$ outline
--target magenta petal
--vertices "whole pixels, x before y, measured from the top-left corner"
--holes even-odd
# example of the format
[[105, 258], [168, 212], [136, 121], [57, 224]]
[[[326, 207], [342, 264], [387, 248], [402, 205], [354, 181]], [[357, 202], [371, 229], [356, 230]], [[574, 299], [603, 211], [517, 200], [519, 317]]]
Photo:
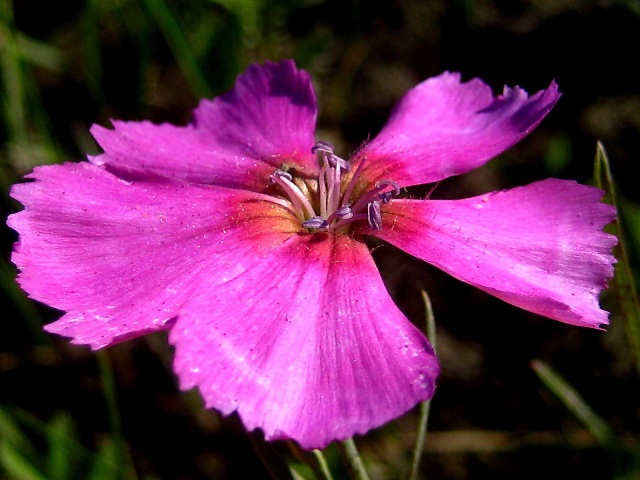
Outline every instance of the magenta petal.
[[[19, 282], [31, 297], [67, 312], [62, 318], [46, 327], [48, 331], [71, 337], [74, 342], [98, 348], [131, 337], [165, 328], [199, 283], [216, 274], [231, 277], [246, 268], [269, 248], [278, 245], [292, 233], [286, 231], [286, 210], [262, 195], [216, 187], [199, 187], [158, 177], [143, 181], [127, 182], [94, 165], [84, 162], [36, 168], [29, 177], [37, 181], [13, 186], [12, 195], [25, 205], [25, 210], [10, 216], [8, 224], [21, 235], [11, 260], [20, 268]], [[283, 218], [265, 218], [279, 211]]]
[[460, 74], [445, 72], [439, 76], [426, 80], [412, 89], [399, 101], [382, 131], [358, 153], [358, 158], [366, 158], [365, 176], [377, 179], [386, 178], [394, 180], [402, 186], [430, 183], [473, 170], [507, 149], [529, 133], [553, 107], [560, 96], [555, 83], [530, 97], [519, 87], [512, 88], [506, 87], [502, 95], [494, 97], [489, 87], [477, 78], [461, 84]]
[[399, 311], [388, 295], [366, 246], [345, 236], [331, 237], [318, 234], [293, 237], [258, 265], [228, 282], [212, 281], [183, 308], [170, 335], [170, 342], [176, 346], [175, 366], [182, 388], [198, 387], [208, 406], [227, 414], [237, 410], [247, 429], [262, 428], [267, 439], [295, 439], [304, 449], [322, 448], [332, 441], [368, 431], [407, 411], [418, 402], [432, 397], [438, 366], [433, 351], [425, 338]]
[[599, 308], [598, 295], [612, 276], [614, 259], [610, 251], [617, 239], [613, 236], [602, 232], [602, 227], [614, 219], [615, 213], [613, 206], [599, 203], [603, 191], [569, 181], [550, 179], [522, 187], [458, 201], [396, 200], [387, 206], [383, 214], [385, 228], [374, 233], [379, 237], [465, 281], [516, 306], [566, 323], [597, 328], [608, 323], [608, 314]]
[[310, 151], [314, 143], [314, 133], [317, 110], [315, 96], [308, 72], [297, 69], [292, 60], [279, 63], [266, 62], [264, 66], [253, 65], [239, 76], [233, 89], [228, 93], [212, 100], [203, 100], [195, 111], [193, 121], [184, 128], [167, 124], [157, 125], [147, 122], [113, 122], [114, 131], [94, 124], [92, 133], [106, 154], [91, 159], [96, 163], [110, 163], [145, 169], [164, 176], [200, 183], [263, 191], [268, 184], [269, 175], [285, 163], [310, 172], [317, 168], [315, 158]]

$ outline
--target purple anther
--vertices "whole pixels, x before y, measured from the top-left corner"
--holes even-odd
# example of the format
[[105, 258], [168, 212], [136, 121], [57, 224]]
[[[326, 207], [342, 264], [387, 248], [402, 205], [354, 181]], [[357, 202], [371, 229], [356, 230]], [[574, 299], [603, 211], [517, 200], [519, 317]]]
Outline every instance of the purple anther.
[[391, 200], [393, 196], [392, 192], [384, 192], [378, 195], [378, 196], [382, 204], [388, 204]]
[[400, 194], [400, 188], [398, 183], [392, 180], [384, 179], [377, 182], [376, 183], [376, 188], [380, 188], [386, 186], [392, 186], [394, 189], [393, 194], [397, 196], [398, 195]]
[[324, 229], [328, 228], [328, 224], [327, 220], [319, 216], [316, 216], [302, 223], [303, 228], [314, 229]]
[[337, 210], [335, 212], [336, 217], [343, 220], [347, 220], [352, 218], [353, 217], [353, 213], [350, 205], [346, 204], [341, 207]]
[[292, 175], [289, 173], [283, 170], [276, 170], [278, 171], [274, 172], [274, 175], [285, 178], [290, 181], [294, 180], [293, 179]]
[[327, 159], [330, 166], [335, 168], [337, 166], [344, 171], [348, 171], [350, 167], [350, 165], [348, 161], [341, 158], [337, 156], [332, 154], [327, 156]]
[[381, 215], [380, 202], [374, 200], [367, 204], [367, 216], [368, 222], [371, 228], [375, 230], [380, 230], [382, 227], [382, 219]]
[[333, 154], [334, 148], [332, 144], [328, 142], [324, 141], [318, 141], [312, 148], [310, 152], [314, 154], [318, 151], [324, 152], [329, 154]]
[[394, 195], [397, 196], [400, 192], [400, 188], [396, 181], [390, 180], [382, 180], [377, 182], [376, 183], [376, 188], [381, 190], [388, 186], [393, 187], [393, 191], [384, 191], [378, 194], [380, 201], [384, 204], [388, 204], [391, 200]]

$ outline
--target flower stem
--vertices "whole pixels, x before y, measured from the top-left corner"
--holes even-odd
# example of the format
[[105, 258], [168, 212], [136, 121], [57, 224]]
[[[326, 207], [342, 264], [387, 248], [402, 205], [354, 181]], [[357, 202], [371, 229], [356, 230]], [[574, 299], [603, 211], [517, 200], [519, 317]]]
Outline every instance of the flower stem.
[[[413, 452], [412, 466], [407, 480], [416, 480], [418, 477], [418, 472], [422, 455], [424, 448], [431, 401], [428, 400], [420, 403], [420, 413], [417, 434]], [[421, 292], [425, 308], [425, 316], [427, 336], [435, 351], [436, 345], [436, 337], [435, 320], [430, 299], [426, 291], [422, 290]]]
[[368, 474], [364, 466], [364, 463], [358, 451], [353, 438], [348, 438], [342, 442], [338, 442], [338, 446], [342, 457], [348, 468], [349, 477], [354, 480], [369, 480]]
[[298, 444], [292, 441], [288, 441], [287, 444], [293, 455], [299, 460], [307, 464], [312, 469], [316, 479], [321, 480], [334, 480], [325, 457], [322, 451], [317, 449], [310, 451], [306, 451], [301, 449]]
[[312, 453], [315, 458], [314, 471], [318, 479], [323, 480], [334, 480], [325, 457], [322, 451], [317, 449], [312, 451]]

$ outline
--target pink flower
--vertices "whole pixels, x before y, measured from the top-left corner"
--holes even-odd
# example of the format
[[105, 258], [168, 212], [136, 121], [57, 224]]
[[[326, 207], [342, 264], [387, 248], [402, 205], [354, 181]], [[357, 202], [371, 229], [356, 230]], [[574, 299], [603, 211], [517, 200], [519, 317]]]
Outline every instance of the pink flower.
[[151, 332], [170, 328], [170, 341], [175, 347], [175, 370], [183, 389], [198, 387], [208, 406], [226, 414], [237, 411], [248, 429], [261, 428], [268, 439], [292, 438], [305, 448], [318, 448], [383, 424], [432, 396], [439, 367], [430, 344], [391, 301], [362, 236], [376, 236], [511, 304], [566, 323], [597, 328], [608, 323], [607, 313], [598, 307], [598, 295], [612, 275], [614, 238], [600, 230], [615, 217], [613, 207], [600, 203], [602, 191], [570, 181], [551, 179], [518, 188], [457, 201], [399, 199], [400, 188], [437, 181], [475, 169], [520, 140], [540, 122], [560, 97], [555, 83], [532, 96], [516, 86], [496, 97], [478, 78], [462, 84], [459, 74], [446, 73], [417, 85], [398, 103], [384, 129], [348, 161], [337, 156], [329, 143], [315, 141], [316, 101], [309, 75], [289, 61], [250, 67], [227, 95], [201, 102], [188, 126], [115, 121], [113, 130], [94, 125], [92, 133], [105, 152], [84, 162], [39, 167], [11, 192], [26, 208], [9, 218], [9, 225], [21, 234], [12, 259], [20, 269], [19, 282], [31, 297], [67, 313], [45, 329], [96, 349]]

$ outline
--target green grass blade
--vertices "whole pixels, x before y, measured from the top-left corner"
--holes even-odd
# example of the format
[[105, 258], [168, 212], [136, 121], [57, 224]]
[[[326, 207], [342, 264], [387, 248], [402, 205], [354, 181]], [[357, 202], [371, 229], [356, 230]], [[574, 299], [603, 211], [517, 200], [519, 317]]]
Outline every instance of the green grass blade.
[[[41, 437], [48, 440], [49, 443], [54, 442], [58, 443], [63, 447], [67, 454], [78, 460], [91, 459], [95, 458], [96, 454], [87, 448], [70, 435], [73, 430], [63, 431], [53, 428], [51, 424], [45, 422], [26, 412], [16, 408], [4, 408], [5, 414], [11, 418], [15, 419], [21, 425], [26, 427]], [[4, 410], [0, 410], [1, 414]]]
[[63, 52], [57, 48], [41, 41], [30, 37], [20, 32], [17, 32], [17, 44], [22, 57], [28, 63], [56, 72], [62, 71], [66, 64], [66, 58]]
[[[419, 468], [423, 453], [426, 436], [431, 400], [424, 401], [426, 402], [421, 402], [417, 433], [413, 451], [411, 469], [408, 478], [410, 480], [415, 480], [418, 478]], [[436, 345], [436, 334], [435, 319], [430, 299], [426, 291], [421, 292], [425, 309], [425, 317], [427, 336], [435, 351]]]
[[[618, 242], [613, 251], [617, 261], [615, 268], [615, 275], [610, 284], [611, 290], [617, 298], [621, 316], [625, 319], [625, 323], [628, 340], [635, 360], [636, 369], [640, 374], [640, 305], [636, 291], [629, 259], [627, 246], [620, 223], [619, 217], [607, 227], [607, 231], [617, 236]], [[615, 189], [607, 155], [602, 143], [598, 142], [596, 151], [594, 171], [595, 180], [598, 187], [605, 191], [605, 201], [614, 205], [619, 213]]]
[[13, 2], [0, 2], [0, 37], [2, 41], [0, 45], [0, 62], [4, 91], [4, 105], [3, 112], [4, 122], [7, 127], [9, 138], [14, 142], [22, 144], [27, 142], [26, 129], [27, 123], [24, 102], [24, 94], [22, 72], [20, 61], [20, 50], [13, 20]]
[[97, 0], [87, 0], [81, 15], [80, 27], [82, 34], [83, 41], [81, 46], [83, 53], [83, 59], [86, 65], [83, 70], [85, 82], [89, 87], [93, 95], [102, 102], [104, 99], [104, 89], [102, 83], [103, 74], [102, 67], [102, 54], [100, 46], [99, 33], [99, 6]]
[[118, 457], [118, 450], [115, 446], [114, 442], [109, 439], [105, 439], [98, 452], [97, 457], [90, 467], [86, 477], [87, 480], [97, 480], [117, 478], [118, 474], [118, 467], [120, 459]]
[[615, 441], [615, 437], [613, 432], [604, 420], [595, 413], [576, 389], [572, 386], [553, 369], [545, 363], [539, 360], [533, 360], [531, 364], [533, 369], [540, 379], [545, 385], [590, 432], [599, 444], [608, 448], [612, 447]]
[[[12, 2], [0, 2], [0, 72], [2, 76], [3, 101], [2, 115], [7, 133], [7, 141], [3, 152], [6, 157], [6, 162], [12, 171], [22, 173], [30, 170], [35, 165], [53, 162], [60, 158], [57, 145], [52, 139], [49, 119], [41, 99], [39, 87], [28, 64], [34, 60], [34, 52], [29, 52], [37, 47], [16, 29], [13, 16]], [[54, 48], [41, 48], [39, 61], [56, 61]], [[2, 189], [7, 191], [9, 176], [5, 173], [0, 178], [3, 182]], [[26, 52], [22, 52], [24, 47], [28, 48]]]
[[53, 417], [49, 423], [47, 465], [46, 467], [47, 477], [52, 480], [64, 480], [73, 478], [73, 466], [78, 464], [79, 459], [73, 455], [64, 442], [59, 441], [60, 437], [73, 438], [75, 435], [72, 422], [68, 414], [64, 413], [59, 413]]
[[260, 23], [261, 17], [261, 11], [263, 7], [263, 2], [259, 0], [210, 0], [210, 2], [219, 5], [237, 17], [245, 36], [245, 42], [251, 45], [259, 39], [261, 27]]
[[4, 472], [8, 474], [7, 478], [14, 480], [49, 480], [26, 458], [14, 446], [7, 442], [0, 442], [0, 466]]
[[194, 95], [199, 98], [204, 97], [211, 97], [212, 93], [183, 30], [167, 5], [164, 0], [143, 0], [144, 3], [160, 29]]
[[16, 421], [15, 417], [9, 412], [7, 410], [0, 406], [0, 442], [9, 443], [23, 451], [26, 451], [32, 448], [32, 447], [28, 439]]

